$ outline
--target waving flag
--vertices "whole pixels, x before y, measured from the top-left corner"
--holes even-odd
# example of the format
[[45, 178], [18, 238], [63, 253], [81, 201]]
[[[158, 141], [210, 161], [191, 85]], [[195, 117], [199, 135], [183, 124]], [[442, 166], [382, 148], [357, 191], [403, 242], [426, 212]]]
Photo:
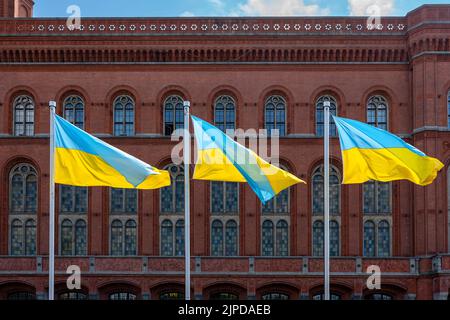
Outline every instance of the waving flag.
[[419, 185], [424, 186], [432, 183], [436, 177], [438, 172], [445, 166], [439, 160], [428, 156], [413, 146], [405, 142], [400, 138], [388, 132], [370, 125], [354, 120], [336, 117], [333, 117], [339, 132], [340, 142], [344, 166], [344, 175], [343, 184], [350, 184], [363, 183], [370, 180], [375, 180], [384, 182], [398, 180], [408, 180]]
[[55, 114], [54, 118], [55, 138], [55, 183], [77, 186], [108, 186], [116, 188], [156, 189], [170, 185], [170, 176], [167, 171], [159, 170], [87, 133]]
[[198, 149], [198, 157], [193, 178], [199, 180], [225, 181], [228, 182], [247, 182], [264, 204], [280, 192], [285, 189], [300, 182], [305, 183], [293, 175], [268, 163], [251, 150], [237, 143], [223, 132], [214, 126], [196, 117], [192, 116], [194, 126], [194, 130]]

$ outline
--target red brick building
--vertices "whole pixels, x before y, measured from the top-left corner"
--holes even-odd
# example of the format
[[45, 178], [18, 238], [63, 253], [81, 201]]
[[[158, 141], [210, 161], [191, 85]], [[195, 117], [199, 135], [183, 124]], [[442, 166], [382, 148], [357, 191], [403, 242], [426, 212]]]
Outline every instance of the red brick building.
[[[57, 112], [93, 134], [161, 169], [171, 164], [171, 149], [176, 145], [167, 134], [178, 126], [180, 101], [191, 100], [193, 113], [222, 127], [253, 128], [279, 128], [285, 131], [280, 140], [281, 165], [309, 183], [293, 187], [264, 208], [249, 187], [191, 181], [191, 210], [192, 294], [198, 299], [230, 298], [249, 299], [261, 298], [318, 299], [322, 291], [322, 171], [323, 152], [321, 107], [324, 100], [331, 100], [337, 114], [385, 127], [446, 164], [433, 185], [423, 188], [404, 182], [343, 186], [339, 184], [342, 167], [338, 139], [332, 138], [332, 292], [335, 299], [448, 299], [450, 284], [448, 169], [450, 161], [450, 5], [425, 5], [402, 17], [383, 17], [380, 25], [368, 26], [365, 18], [350, 17], [222, 18], [118, 18], [81, 19], [80, 29], [69, 29], [65, 19], [32, 19], [32, 1], [0, 1], [0, 7], [0, 86], [0, 299], [45, 298], [47, 289], [49, 150], [49, 100], [57, 100]], [[116, 299], [121, 298], [156, 299], [180, 298], [183, 292], [183, 229], [182, 168], [172, 166], [173, 189], [132, 192], [102, 188], [77, 189], [57, 187], [57, 297], [62, 298]], [[65, 285], [68, 265], [79, 265], [82, 273], [82, 290], [70, 294]], [[366, 289], [367, 269], [371, 264], [381, 266], [382, 290]]]

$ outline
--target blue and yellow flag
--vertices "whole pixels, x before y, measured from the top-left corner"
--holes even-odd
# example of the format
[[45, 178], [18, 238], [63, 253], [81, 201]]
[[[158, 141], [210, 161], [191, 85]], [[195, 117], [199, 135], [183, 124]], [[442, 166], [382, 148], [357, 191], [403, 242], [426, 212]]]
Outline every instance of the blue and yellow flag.
[[233, 140], [222, 131], [207, 122], [196, 117], [192, 116], [196, 141], [198, 149], [198, 156], [193, 178], [199, 180], [225, 181], [228, 182], [247, 182], [259, 198], [263, 203], [267, 202], [280, 192], [289, 187], [298, 183], [306, 183], [293, 175], [268, 163], [251, 150], [246, 148]]
[[170, 176], [168, 172], [163, 170], [159, 170], [89, 134], [68, 122], [59, 116], [55, 114], [54, 120], [55, 150], [55, 182], [61, 184], [77, 186], [108, 186], [116, 188], [156, 189], [170, 185]]
[[333, 117], [339, 132], [340, 142], [344, 167], [344, 184], [352, 184], [363, 183], [370, 180], [374, 180], [386, 182], [397, 180], [408, 180], [419, 185], [424, 186], [432, 183], [436, 177], [438, 172], [445, 166], [439, 160], [428, 156], [413, 146], [407, 143], [397, 136], [386, 131], [364, 123], [354, 120], [336, 117]]

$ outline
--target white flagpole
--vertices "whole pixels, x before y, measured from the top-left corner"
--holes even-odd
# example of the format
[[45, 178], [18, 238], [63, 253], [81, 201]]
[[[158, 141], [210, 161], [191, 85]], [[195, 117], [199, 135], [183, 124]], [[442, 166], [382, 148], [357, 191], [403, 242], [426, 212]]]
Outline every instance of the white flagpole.
[[190, 145], [191, 143], [189, 127], [190, 119], [190, 101], [184, 101], [184, 136], [183, 140], [184, 144], [183, 152], [184, 156], [184, 167], [185, 189], [185, 300], [191, 300], [191, 291], [190, 278], [191, 274], [190, 269], [190, 202], [190, 177], [189, 172], [190, 158]]
[[48, 300], [54, 300], [55, 264], [55, 199], [55, 193], [54, 170], [54, 150], [55, 146], [54, 135], [54, 117], [56, 106], [56, 101], [49, 101], [50, 115], [50, 160], [49, 193], [49, 260], [48, 264], [49, 274], [49, 285]]
[[324, 300], [330, 300], [330, 240], [329, 227], [330, 223], [329, 208], [329, 147], [330, 125], [330, 102], [325, 100], [324, 105]]

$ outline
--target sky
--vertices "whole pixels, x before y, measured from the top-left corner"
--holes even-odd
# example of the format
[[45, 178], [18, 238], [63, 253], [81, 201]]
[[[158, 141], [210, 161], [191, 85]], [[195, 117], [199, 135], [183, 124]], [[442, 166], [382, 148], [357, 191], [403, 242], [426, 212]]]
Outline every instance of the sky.
[[66, 17], [70, 15], [67, 11], [69, 6], [76, 5], [80, 8], [81, 17], [176, 17], [183, 16], [187, 17], [222, 16], [349, 16], [373, 15], [378, 12], [382, 15], [404, 16], [408, 12], [423, 4], [448, 4], [450, 0], [434, 0], [430, 1], [410, 0], [35, 0], [34, 17]]

